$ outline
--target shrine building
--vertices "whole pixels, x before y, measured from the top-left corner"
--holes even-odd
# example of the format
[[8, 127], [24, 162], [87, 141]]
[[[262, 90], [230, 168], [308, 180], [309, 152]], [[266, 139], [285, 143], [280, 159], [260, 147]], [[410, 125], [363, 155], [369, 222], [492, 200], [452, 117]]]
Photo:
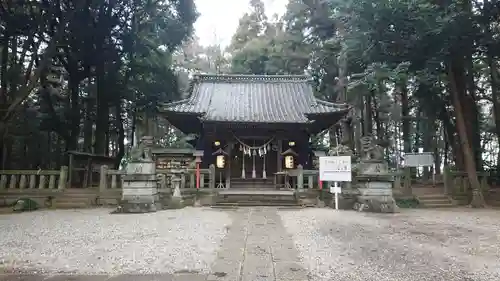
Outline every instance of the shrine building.
[[188, 98], [163, 105], [161, 111], [170, 124], [186, 134], [193, 134], [197, 136], [193, 143], [198, 151], [203, 151], [201, 167], [206, 169], [211, 163], [216, 166], [217, 181], [223, 184], [225, 188], [234, 187], [261, 187], [272, 186], [276, 174], [294, 170], [299, 164], [305, 169], [312, 169], [313, 152], [311, 148], [310, 137], [323, 131], [336, 124], [350, 110], [347, 105], [327, 102], [315, 98], [312, 78], [304, 75], [196, 75], [190, 85]]

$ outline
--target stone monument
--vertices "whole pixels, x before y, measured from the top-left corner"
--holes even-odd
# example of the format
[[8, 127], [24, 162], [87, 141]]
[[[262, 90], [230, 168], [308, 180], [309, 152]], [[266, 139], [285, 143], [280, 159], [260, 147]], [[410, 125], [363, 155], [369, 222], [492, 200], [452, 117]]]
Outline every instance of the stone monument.
[[123, 181], [122, 192], [122, 199], [117, 211], [125, 213], [137, 213], [154, 212], [161, 208], [157, 186], [156, 167], [155, 163], [152, 158], [151, 148], [153, 144], [153, 137], [149, 136], [144, 136], [138, 145], [132, 149], [130, 162], [127, 165], [126, 170], [126, 174], [122, 176]]
[[177, 209], [182, 208], [184, 207], [184, 203], [180, 188], [182, 179], [181, 180], [181, 175], [185, 173], [186, 171], [187, 170], [181, 168], [181, 163], [179, 162], [171, 162], [172, 166], [171, 170], [170, 171], [171, 175], [170, 176], [170, 180], [172, 187], [173, 191], [168, 206], [169, 209]]
[[393, 197], [392, 184], [393, 180], [393, 176], [389, 173], [388, 166], [384, 159], [383, 148], [375, 143], [375, 140], [370, 136], [361, 137], [362, 152], [360, 160], [356, 166], [354, 178], [358, 193], [353, 209], [360, 211], [376, 212], [391, 213], [396, 212], [398, 208]]

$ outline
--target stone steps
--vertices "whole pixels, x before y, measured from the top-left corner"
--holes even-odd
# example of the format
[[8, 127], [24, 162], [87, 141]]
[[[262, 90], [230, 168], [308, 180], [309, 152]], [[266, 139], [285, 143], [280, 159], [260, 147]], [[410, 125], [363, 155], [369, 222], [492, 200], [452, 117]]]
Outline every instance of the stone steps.
[[83, 202], [73, 201], [62, 201], [64, 202], [56, 201], [53, 206], [56, 208], [61, 209], [76, 209], [87, 208], [91, 207], [91, 205], [87, 203]]
[[274, 189], [274, 184], [262, 184], [244, 183], [235, 183], [231, 182], [231, 188], [244, 189], [257, 188]]
[[269, 202], [263, 201], [239, 201], [237, 202], [217, 202], [215, 206], [213, 207], [230, 207], [251, 206], [271, 206], [290, 207], [298, 207], [299, 205], [295, 202], [273, 202], [267, 201]]
[[299, 205], [292, 191], [280, 191], [269, 189], [232, 189], [232, 188], [219, 193], [215, 206], [225, 206], [229, 205], [234, 206], [297, 206]]
[[235, 179], [231, 179], [231, 188], [241, 189], [262, 188], [267, 188], [271, 189], [274, 188], [274, 183], [272, 179], [263, 179], [261, 178], [249, 179], [233, 178]]
[[87, 197], [78, 197], [66, 196], [63, 196], [56, 198], [53, 203], [53, 207], [65, 209], [76, 208], [87, 208], [92, 206], [95, 205], [95, 199], [94, 199]]
[[444, 208], [448, 207], [448, 208], [456, 206], [450, 198], [443, 194], [426, 194], [424, 195], [417, 195], [417, 199], [418, 199], [421, 206], [421, 207], [426, 208]]
[[104, 205], [107, 206], [115, 206], [120, 198], [121, 190], [115, 190], [99, 194], [97, 190], [87, 189], [68, 189], [61, 194], [54, 198], [53, 207], [64, 209], [81, 208], [86, 208]]

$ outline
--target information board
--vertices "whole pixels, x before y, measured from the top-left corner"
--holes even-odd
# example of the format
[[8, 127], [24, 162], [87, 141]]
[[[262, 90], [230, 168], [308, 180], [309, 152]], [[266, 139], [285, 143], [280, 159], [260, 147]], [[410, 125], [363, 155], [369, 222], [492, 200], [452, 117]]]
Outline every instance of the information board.
[[434, 164], [434, 158], [432, 153], [430, 152], [423, 152], [421, 153], [405, 153], [404, 158], [404, 166], [407, 167], [418, 167], [433, 166]]
[[319, 175], [321, 181], [344, 182], [349, 182], [352, 180], [351, 165], [351, 156], [324, 156], [319, 158]]

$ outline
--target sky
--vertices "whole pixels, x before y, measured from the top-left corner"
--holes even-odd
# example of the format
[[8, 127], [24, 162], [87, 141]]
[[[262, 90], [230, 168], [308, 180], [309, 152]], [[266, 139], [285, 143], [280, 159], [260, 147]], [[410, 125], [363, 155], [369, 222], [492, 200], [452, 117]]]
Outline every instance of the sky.
[[[222, 48], [229, 45], [231, 38], [237, 28], [239, 20], [243, 14], [249, 11], [249, 4], [250, 0], [195, 0], [198, 12], [201, 13], [195, 25], [195, 34], [199, 39], [201, 44], [205, 46], [209, 45], [220, 44]], [[270, 17], [274, 14], [283, 15], [288, 0], [264, 0], [267, 17]]]

